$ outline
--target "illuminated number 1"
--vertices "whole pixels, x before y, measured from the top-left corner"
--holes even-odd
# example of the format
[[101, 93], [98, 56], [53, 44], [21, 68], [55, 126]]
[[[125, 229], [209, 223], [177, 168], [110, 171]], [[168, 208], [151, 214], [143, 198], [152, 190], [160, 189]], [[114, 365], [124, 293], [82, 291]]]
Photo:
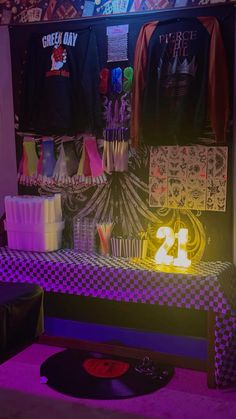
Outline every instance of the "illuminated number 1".
[[178, 249], [177, 258], [175, 258], [173, 262], [174, 266], [177, 266], [188, 267], [191, 265], [191, 261], [187, 256], [186, 246], [188, 239], [188, 230], [183, 228], [181, 228], [176, 235], [176, 236], [178, 240]]
[[[163, 243], [156, 253], [155, 258], [156, 263], [159, 264], [169, 265], [173, 264], [174, 266], [185, 267], [189, 267], [191, 264], [191, 260], [187, 256], [186, 246], [188, 239], [188, 230], [183, 228], [182, 228], [175, 234], [172, 228], [168, 227], [160, 227], [156, 233], [156, 237], [161, 239], [161, 238], [165, 239]], [[176, 259], [168, 253], [174, 243], [176, 237], [178, 241], [178, 250]]]

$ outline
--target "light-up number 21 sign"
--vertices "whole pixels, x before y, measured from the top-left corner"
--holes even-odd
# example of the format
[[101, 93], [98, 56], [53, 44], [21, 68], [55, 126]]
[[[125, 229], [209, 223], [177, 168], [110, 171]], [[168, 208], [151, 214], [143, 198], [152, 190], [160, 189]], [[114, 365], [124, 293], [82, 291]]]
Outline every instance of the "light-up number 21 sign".
[[[180, 228], [178, 232], [174, 233], [173, 229], [169, 227], [160, 227], [156, 233], [156, 237], [160, 239], [165, 239], [163, 243], [158, 250], [155, 255], [155, 260], [157, 264], [170, 265], [181, 267], [189, 267], [191, 264], [191, 260], [187, 256], [186, 246], [188, 239], [188, 230], [184, 228]], [[177, 238], [178, 244], [177, 257], [175, 258], [167, 253], [169, 252], [173, 245]]]

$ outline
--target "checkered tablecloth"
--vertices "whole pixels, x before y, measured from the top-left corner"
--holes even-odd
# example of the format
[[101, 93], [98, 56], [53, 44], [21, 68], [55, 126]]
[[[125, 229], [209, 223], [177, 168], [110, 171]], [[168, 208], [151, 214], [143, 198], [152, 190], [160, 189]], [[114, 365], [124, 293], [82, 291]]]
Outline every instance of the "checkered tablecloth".
[[207, 311], [211, 309], [217, 314], [215, 334], [216, 338], [215, 353], [215, 362], [216, 380], [218, 385], [225, 385], [229, 382], [236, 381], [236, 339], [234, 335], [235, 323], [233, 315], [236, 308], [236, 269], [230, 262], [202, 262], [192, 265], [189, 269], [180, 268], [158, 267], [151, 259], [130, 261], [102, 256], [95, 254], [75, 253], [71, 250], [62, 250], [50, 253], [45, 253], [14, 251], [7, 248], [0, 248], [0, 268], [1, 280], [16, 282], [27, 282], [36, 283], [43, 287], [45, 291], [85, 296], [118, 301], [154, 304], [183, 308], [190, 308]]

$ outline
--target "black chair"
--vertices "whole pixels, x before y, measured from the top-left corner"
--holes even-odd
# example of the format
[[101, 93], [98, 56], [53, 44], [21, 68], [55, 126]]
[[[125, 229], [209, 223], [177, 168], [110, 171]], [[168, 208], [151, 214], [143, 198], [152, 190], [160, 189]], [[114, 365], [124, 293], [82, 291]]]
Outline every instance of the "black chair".
[[17, 283], [12, 283], [0, 282], [0, 361], [4, 360], [24, 347], [31, 343], [39, 336], [43, 333], [44, 324], [43, 311], [43, 299], [44, 293], [42, 288], [35, 284]]

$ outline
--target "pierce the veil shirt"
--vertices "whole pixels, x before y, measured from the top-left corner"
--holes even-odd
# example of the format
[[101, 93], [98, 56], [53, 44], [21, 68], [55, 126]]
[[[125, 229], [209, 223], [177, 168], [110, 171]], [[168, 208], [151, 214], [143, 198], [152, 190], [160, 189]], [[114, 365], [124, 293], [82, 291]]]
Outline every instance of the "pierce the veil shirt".
[[100, 102], [98, 90], [99, 80], [99, 66], [97, 45], [95, 35], [92, 28], [73, 31], [63, 31], [59, 30], [44, 34], [32, 34], [29, 41], [27, 61], [25, 71], [23, 95], [21, 102], [19, 125], [21, 131], [32, 131], [40, 134], [53, 135], [71, 135], [81, 132], [88, 131], [95, 134], [101, 125]]
[[181, 18], [152, 22], [142, 27], [136, 45], [134, 68], [134, 77], [132, 101], [132, 119], [131, 123], [132, 143], [136, 147], [140, 140], [147, 144], [155, 145], [166, 144], [185, 144], [194, 142], [201, 133], [208, 115], [215, 137], [216, 143], [221, 144], [225, 142], [228, 116], [228, 83], [226, 58], [218, 20], [213, 17], [198, 17], [196, 18]]

